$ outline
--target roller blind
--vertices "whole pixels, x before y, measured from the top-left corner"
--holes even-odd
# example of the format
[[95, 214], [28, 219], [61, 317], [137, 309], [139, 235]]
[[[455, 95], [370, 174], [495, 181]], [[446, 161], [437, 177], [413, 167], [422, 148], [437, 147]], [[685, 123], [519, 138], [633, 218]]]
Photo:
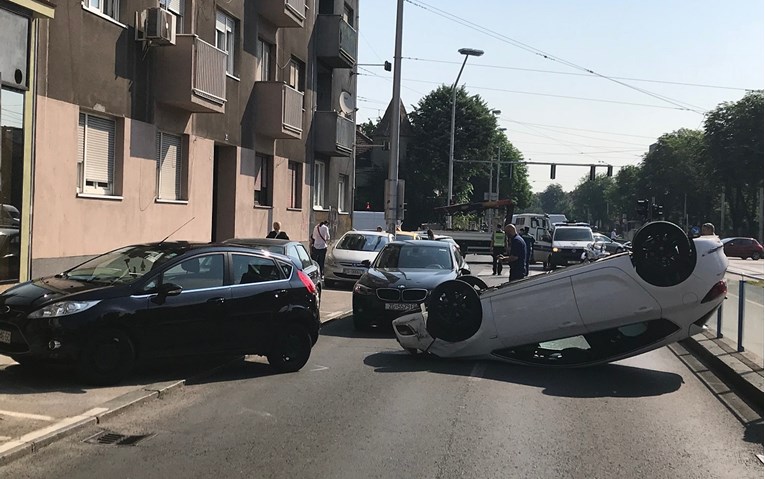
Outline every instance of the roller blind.
[[158, 132], [157, 136], [158, 152], [157, 160], [158, 164], [157, 168], [159, 173], [158, 190], [158, 197], [161, 199], [178, 200], [182, 198], [181, 183], [182, 172], [181, 149], [181, 137], [164, 133]]
[[116, 128], [115, 121], [82, 113], [80, 115], [78, 137], [80, 145], [79, 149], [83, 160], [83, 191], [111, 194], [114, 175], [115, 132]]

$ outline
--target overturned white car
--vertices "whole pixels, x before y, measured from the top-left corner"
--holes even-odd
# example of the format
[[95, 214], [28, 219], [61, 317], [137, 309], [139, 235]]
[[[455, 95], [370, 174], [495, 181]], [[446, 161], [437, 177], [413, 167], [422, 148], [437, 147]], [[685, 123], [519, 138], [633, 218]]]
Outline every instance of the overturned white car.
[[654, 222], [643, 227], [634, 237], [632, 251], [610, 256], [594, 262], [489, 288], [478, 278], [469, 276], [445, 282], [432, 291], [426, 312], [408, 314], [393, 321], [396, 336], [402, 347], [412, 353], [426, 352], [440, 357], [491, 358], [520, 363], [571, 366], [586, 366], [613, 361], [641, 354], [698, 333], [722, 302], [727, 292], [724, 276], [728, 263], [718, 237], [709, 235], [690, 240], [678, 226], [667, 222]]

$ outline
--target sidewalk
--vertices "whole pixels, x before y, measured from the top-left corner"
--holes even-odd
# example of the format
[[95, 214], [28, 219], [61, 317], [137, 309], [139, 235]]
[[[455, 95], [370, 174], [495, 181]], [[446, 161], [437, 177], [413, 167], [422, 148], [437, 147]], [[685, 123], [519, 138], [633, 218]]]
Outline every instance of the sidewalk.
[[[106, 418], [135, 404], [152, 399], [156, 399], [185, 384], [191, 379], [207, 376], [227, 363], [223, 360], [214, 362], [194, 361], [191, 365], [170, 366], [156, 370], [144, 371], [135, 374], [121, 385], [112, 387], [89, 387], [81, 385], [74, 375], [45, 372], [30, 372], [22, 369], [8, 357], [0, 355], [0, 466], [36, 450], [85, 427], [99, 423]], [[323, 323], [344, 317], [351, 312], [352, 292], [348, 289], [327, 289], [323, 290], [320, 316]]]

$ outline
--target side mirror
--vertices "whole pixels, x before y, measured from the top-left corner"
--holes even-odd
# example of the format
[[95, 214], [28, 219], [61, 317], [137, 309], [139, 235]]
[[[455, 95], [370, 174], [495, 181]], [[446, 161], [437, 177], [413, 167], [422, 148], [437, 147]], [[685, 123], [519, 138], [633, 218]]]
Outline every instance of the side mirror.
[[158, 304], [162, 304], [167, 297], [179, 295], [183, 289], [181, 286], [171, 283], [163, 283], [158, 287], [156, 293], [158, 294], [152, 298], [151, 301]]
[[365, 268], [370, 268], [371, 266], [371, 262], [367, 259], [366, 259], [361, 262], [362, 266], [367, 267]]
[[463, 275], [470, 275], [471, 273], [472, 272], [468, 269], [463, 268], [461, 269], [460, 270], [460, 274]]

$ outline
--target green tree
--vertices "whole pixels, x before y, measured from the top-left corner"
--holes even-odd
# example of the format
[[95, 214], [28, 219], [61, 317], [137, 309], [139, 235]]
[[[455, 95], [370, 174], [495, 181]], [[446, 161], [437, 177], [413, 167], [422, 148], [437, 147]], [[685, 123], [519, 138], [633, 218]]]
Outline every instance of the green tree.
[[731, 229], [735, 234], [758, 236], [757, 232], [760, 228], [756, 221], [758, 206], [761, 201], [759, 194], [763, 186], [763, 91], [749, 92], [740, 100], [734, 103], [726, 102], [707, 114], [705, 122], [705, 136], [709, 157], [709, 173], [713, 181], [724, 187], [730, 210]]
[[566, 192], [564, 192], [560, 184], [555, 183], [548, 186], [544, 191], [539, 194], [539, 201], [544, 213], [564, 214], [569, 218], [571, 218], [572, 212], [570, 199]]
[[371, 119], [368, 119], [367, 122], [363, 123], [358, 126], [362, 133], [371, 138], [372, 138], [380, 122], [380, 118], [373, 122]]
[[611, 191], [614, 187], [614, 179], [603, 174], [599, 174], [591, 181], [588, 176], [582, 178], [577, 186], [571, 194], [572, 212], [573, 218], [581, 221], [585, 221], [601, 229], [610, 228], [613, 222], [610, 216], [608, 200]]
[[641, 177], [641, 167], [638, 165], [629, 165], [619, 169], [614, 178], [614, 184], [607, 194], [609, 201], [609, 211], [611, 219], [615, 222], [622, 224], [621, 219], [626, 215], [626, 220], [632, 220], [636, 219], [635, 210], [637, 199], [641, 198], [638, 193], [639, 189], [638, 185]]

